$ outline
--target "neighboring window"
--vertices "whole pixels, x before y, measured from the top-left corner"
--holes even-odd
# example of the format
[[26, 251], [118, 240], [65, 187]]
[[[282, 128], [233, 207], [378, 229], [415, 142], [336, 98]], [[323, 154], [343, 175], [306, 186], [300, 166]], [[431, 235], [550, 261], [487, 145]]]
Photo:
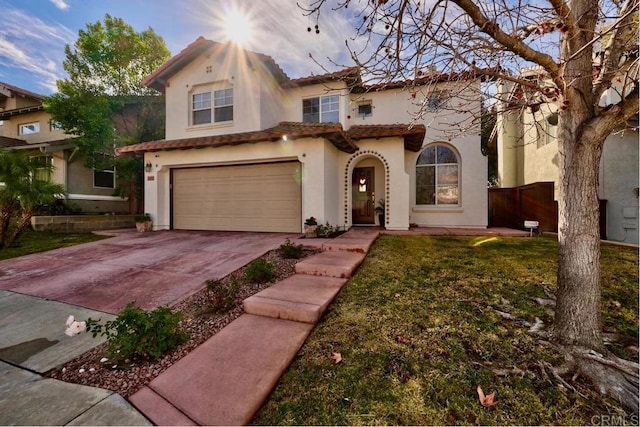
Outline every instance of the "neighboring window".
[[421, 154], [416, 163], [416, 205], [455, 205], [459, 204], [459, 159], [452, 149], [444, 145], [437, 144], [427, 147]]
[[59, 122], [52, 120], [50, 122], [50, 129], [51, 131], [58, 130], [62, 130], [62, 124]]
[[94, 187], [101, 188], [115, 188], [115, 166], [105, 166], [104, 163], [108, 160], [107, 155], [102, 157], [96, 157], [95, 164], [99, 165], [94, 168]]
[[203, 93], [197, 93], [192, 95], [192, 124], [195, 125], [211, 123], [211, 92], [205, 92]]
[[537, 121], [536, 122], [536, 136], [537, 148], [541, 148], [556, 140], [557, 136], [557, 129], [558, 117], [557, 113], [555, 113]]
[[40, 123], [38, 122], [35, 122], [31, 123], [23, 124], [19, 125], [19, 134], [22, 135], [26, 135], [35, 134], [40, 132]]
[[305, 99], [303, 99], [303, 122], [308, 123], [339, 123], [339, 95], [331, 95], [327, 96]]
[[30, 158], [35, 166], [35, 174], [34, 178], [41, 181], [50, 181], [52, 177], [53, 160], [51, 156], [38, 156]]
[[446, 106], [446, 94], [442, 93], [433, 93], [428, 96], [427, 101], [427, 109], [430, 111], [436, 111]]
[[372, 102], [370, 101], [363, 101], [358, 104], [358, 107], [357, 116], [363, 118], [372, 116]]
[[229, 121], [233, 120], [233, 88], [227, 88], [229, 89], [218, 90], [214, 92], [214, 121], [217, 122]]

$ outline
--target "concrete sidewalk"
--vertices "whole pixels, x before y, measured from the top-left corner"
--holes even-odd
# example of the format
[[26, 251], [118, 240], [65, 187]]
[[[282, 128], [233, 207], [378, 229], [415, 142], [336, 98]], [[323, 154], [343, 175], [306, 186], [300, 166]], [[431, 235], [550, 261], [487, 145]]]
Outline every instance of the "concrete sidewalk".
[[318, 320], [344, 284], [365, 257], [366, 252], [378, 235], [378, 231], [367, 229], [353, 229], [339, 237], [323, 243], [323, 252], [305, 259], [296, 265], [296, 274], [248, 298], [244, 303], [245, 313], [131, 397], [130, 401], [156, 425], [243, 425], [249, 422], [293, 359]]
[[105, 341], [99, 338], [92, 338], [90, 334], [82, 334], [71, 338], [64, 334], [66, 318], [71, 314], [80, 319], [92, 318], [113, 319], [112, 315], [62, 303], [0, 290], [0, 373], [0, 425], [148, 425], [149, 421], [120, 396], [110, 391], [46, 378], [41, 375], [51, 369], [80, 355]]

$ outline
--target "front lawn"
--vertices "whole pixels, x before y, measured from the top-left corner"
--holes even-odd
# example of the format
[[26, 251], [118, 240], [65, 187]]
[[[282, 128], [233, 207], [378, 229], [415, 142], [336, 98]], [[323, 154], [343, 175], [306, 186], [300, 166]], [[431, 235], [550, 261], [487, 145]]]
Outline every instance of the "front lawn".
[[107, 237], [89, 233], [73, 234], [69, 234], [45, 232], [38, 232], [28, 229], [21, 234], [14, 244], [6, 248], [0, 249], [0, 260], [8, 259], [39, 252], [96, 241]]
[[[603, 415], [623, 416], [630, 423], [633, 418], [621, 411], [614, 401], [602, 398], [591, 390], [586, 380], [565, 375], [563, 379], [578, 391], [569, 391], [553, 373], [553, 367], [562, 366], [562, 357], [542, 338], [527, 331], [539, 318], [547, 326], [551, 321], [550, 296], [554, 293], [556, 267], [556, 241], [546, 238], [460, 238], [383, 236], [375, 244], [355, 277], [348, 282], [306, 342], [295, 360], [252, 423], [263, 425], [333, 425], [518, 424], [522, 425], [559, 424], [593, 425]], [[610, 349], [620, 356], [637, 360], [638, 330], [638, 249], [602, 246], [604, 331], [617, 337]], [[479, 404], [476, 389], [479, 384], [487, 394], [496, 391], [497, 406], [484, 408]], [[340, 353], [342, 361], [335, 364], [331, 353]]]

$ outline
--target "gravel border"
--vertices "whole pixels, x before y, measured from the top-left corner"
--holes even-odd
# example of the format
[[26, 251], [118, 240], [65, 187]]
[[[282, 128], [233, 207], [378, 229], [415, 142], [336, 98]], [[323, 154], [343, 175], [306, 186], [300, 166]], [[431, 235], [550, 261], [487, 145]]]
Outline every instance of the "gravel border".
[[[184, 329], [190, 336], [189, 340], [157, 360], [138, 359], [130, 362], [126, 367], [115, 365], [108, 361], [100, 362], [108, 357], [106, 342], [74, 359], [48, 372], [47, 376], [54, 379], [111, 390], [127, 398], [146, 385], [171, 366], [234, 320], [243, 314], [242, 301], [248, 297], [294, 274], [294, 267], [299, 259], [286, 259], [281, 256], [279, 250], [273, 250], [260, 257], [273, 263], [275, 267], [276, 277], [273, 282], [253, 284], [246, 281], [244, 274], [246, 266], [239, 269], [222, 279], [223, 283], [228, 284], [232, 281], [237, 281], [240, 285], [233, 309], [225, 313], [213, 313], [206, 287], [171, 307], [175, 311], [182, 311], [184, 315], [181, 322]], [[319, 252], [315, 250], [304, 249], [303, 258]]]

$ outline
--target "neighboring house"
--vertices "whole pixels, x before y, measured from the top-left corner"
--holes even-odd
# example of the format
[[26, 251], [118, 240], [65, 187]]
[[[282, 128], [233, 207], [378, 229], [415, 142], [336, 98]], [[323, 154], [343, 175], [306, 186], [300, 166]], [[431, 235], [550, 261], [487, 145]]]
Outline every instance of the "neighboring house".
[[[319, 76], [290, 79], [271, 57], [200, 37], [142, 82], [166, 95], [166, 139], [118, 148], [119, 155], [145, 155], [145, 210], [152, 214], [155, 230], [169, 229], [301, 232], [305, 218], [313, 216], [320, 222], [346, 227], [377, 224], [374, 206], [383, 198], [386, 205], [385, 227], [394, 230], [407, 230], [410, 225], [485, 228], [487, 224], [487, 161], [481, 151], [478, 125], [467, 135], [456, 136], [451, 130], [459, 123], [471, 124], [472, 117], [452, 111], [462, 100], [455, 95], [469, 87], [446, 82], [449, 76], [424, 77], [419, 80], [383, 86], [363, 86], [357, 67]], [[412, 112], [418, 112], [416, 103], [427, 100], [427, 110], [422, 118], [411, 126]], [[479, 96], [476, 110], [480, 111]]]
[[[503, 103], [499, 106], [496, 133], [497, 138], [499, 187], [510, 188], [548, 182], [553, 183], [554, 195], [556, 202], [560, 186], [559, 177], [559, 154], [557, 136], [558, 113], [556, 105], [542, 103], [535, 112], [528, 108], [522, 110], [509, 108], [517, 103], [518, 98], [527, 95], [511, 85], [502, 85]], [[599, 197], [601, 201], [601, 236], [605, 239], [635, 244], [639, 244], [638, 224], [639, 149], [638, 117], [624, 129], [615, 132], [606, 139], [600, 164], [599, 187]], [[602, 101], [606, 106], [607, 91]]]
[[18, 150], [28, 150], [29, 154], [54, 167], [50, 177], [52, 181], [63, 185], [66, 190], [68, 204], [78, 208], [84, 213], [129, 213], [129, 200], [114, 195], [116, 181], [115, 170], [96, 170], [86, 167], [84, 160], [78, 153], [69, 136], [53, 121], [48, 113], [44, 111], [43, 96], [0, 82], [0, 119], [3, 123], [0, 144], [2, 148]]

